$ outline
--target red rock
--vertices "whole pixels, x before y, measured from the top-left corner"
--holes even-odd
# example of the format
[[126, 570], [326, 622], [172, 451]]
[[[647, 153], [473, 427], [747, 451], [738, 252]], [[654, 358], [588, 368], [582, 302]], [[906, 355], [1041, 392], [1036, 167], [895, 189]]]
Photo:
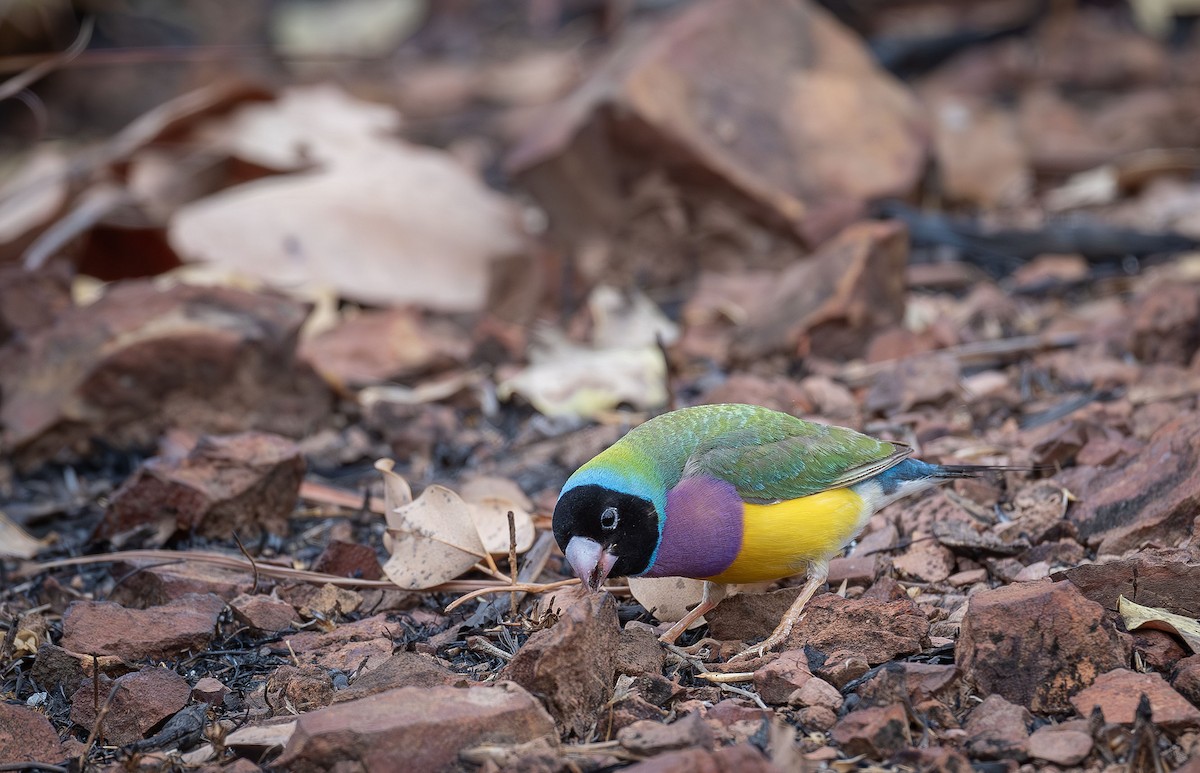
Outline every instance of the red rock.
[[781, 769], [773, 764], [756, 748], [746, 742], [714, 750], [692, 749], [670, 752], [631, 765], [623, 769], [628, 773], [780, 773]]
[[1028, 756], [1062, 766], [1071, 766], [1079, 764], [1091, 753], [1093, 746], [1093, 738], [1086, 732], [1081, 730], [1061, 729], [1053, 725], [1047, 725], [1038, 729], [1028, 738]]
[[1163, 609], [1193, 618], [1200, 617], [1200, 566], [1186, 550], [1146, 550], [1121, 559], [1098, 564], [1083, 564], [1072, 567], [1054, 575], [1055, 579], [1065, 578], [1078, 587], [1082, 594], [1113, 612], [1117, 612], [1117, 599], [1121, 596], [1140, 605]]
[[341, 623], [330, 632], [305, 631], [290, 635], [286, 641], [269, 645], [275, 653], [291, 656], [293, 652], [302, 663], [316, 664], [330, 670], [334, 669], [350, 672], [358, 669], [366, 657], [365, 670], [372, 670], [388, 660], [392, 654], [392, 638], [396, 624], [389, 621], [386, 614], [380, 614], [349, 623]]
[[225, 605], [217, 596], [207, 595], [186, 595], [166, 605], [153, 607], [142, 610], [128, 609], [112, 602], [77, 601], [71, 604], [64, 615], [62, 645], [65, 649], [83, 654], [116, 655], [128, 660], [169, 660], [183, 653], [202, 650], [213, 637], [219, 616]]
[[299, 608], [299, 612], [304, 618], [331, 621], [339, 619], [356, 611], [362, 605], [362, 596], [354, 591], [336, 586], [329, 582], [317, 589], [316, 593], [309, 596]]
[[632, 676], [647, 674], [662, 675], [665, 659], [664, 651], [657, 638], [650, 630], [625, 627], [620, 634], [616, 665], [617, 673]]
[[300, 348], [301, 356], [338, 389], [354, 388], [399, 379], [408, 379], [463, 364], [469, 355], [470, 339], [447, 323], [426, 320], [418, 310], [411, 307], [364, 311], [339, 323], [336, 327], [303, 342]]
[[1132, 352], [1144, 363], [1172, 363], [1187, 366], [1200, 345], [1200, 296], [1191, 285], [1169, 283], [1152, 286], [1133, 300], [1132, 312], [1133, 340]]
[[830, 735], [840, 746], [843, 753], [852, 756], [862, 754], [874, 760], [885, 760], [911, 743], [907, 713], [903, 705], [895, 703], [891, 706], [870, 708], [847, 713], [834, 727]]
[[97, 538], [110, 538], [130, 530], [158, 523], [166, 514], [180, 531], [217, 539], [229, 539], [235, 532], [244, 539], [256, 538], [264, 530], [276, 534], [286, 534], [287, 523], [295, 507], [306, 466], [296, 444], [285, 438], [256, 431], [234, 435], [203, 437], [184, 460], [156, 457], [149, 460], [116, 492], [97, 531]]
[[929, 107], [934, 118], [935, 147], [941, 190], [952, 200], [986, 208], [1023, 203], [1032, 190], [1033, 176], [1026, 147], [1018, 133], [1016, 123], [1009, 110], [995, 105], [991, 99], [947, 95], [935, 99]]
[[1194, 705], [1200, 706], [1200, 656], [1194, 655], [1176, 662], [1171, 679], [1172, 687]]
[[836, 724], [838, 717], [835, 711], [825, 706], [816, 705], [802, 707], [797, 714], [797, 719], [802, 728], [814, 730], [820, 732], [827, 732]]
[[255, 631], [273, 633], [288, 630], [300, 624], [300, 619], [292, 605], [281, 599], [265, 595], [247, 595], [243, 594], [229, 602], [237, 619]]
[[[573, 95], [548, 113], [509, 155], [508, 162], [548, 210], [554, 226], [573, 234], [608, 231], [636, 188], [645, 188], [652, 159], [671, 159], [656, 166], [696, 209], [721, 222], [748, 212], [744, 230], [761, 233], [766, 250], [750, 251], [740, 243], [722, 262], [744, 268], [780, 262], [797, 233], [817, 244], [851, 220], [866, 200], [913, 190], [923, 171], [927, 144], [922, 115], [909, 93], [874, 64], [860, 41], [815, 4], [710, 0], [686, 7], [648, 34], [630, 35]], [[665, 281], [694, 270], [694, 260], [668, 259], [673, 243], [660, 222], [637, 229], [639, 237], [667, 243], [662, 250], [637, 257], [619, 241], [612, 250], [622, 261], [606, 261], [603, 269]], [[836, 158], [857, 160], [852, 164], [831, 162]]]
[[1149, 669], [1162, 673], [1170, 673], [1177, 663], [1187, 656], [1187, 652], [1174, 635], [1163, 631], [1145, 628], [1131, 632], [1134, 652]]
[[857, 655], [872, 665], [890, 661], [899, 656], [921, 652], [928, 644], [929, 623], [924, 614], [909, 600], [882, 602], [867, 598], [845, 599], [834, 594], [823, 594], [812, 599], [806, 607], [805, 614], [792, 631], [784, 647], [796, 650], [807, 645], [827, 654]]
[[377, 556], [373, 548], [367, 545], [331, 540], [314, 562], [312, 570], [329, 574], [360, 579], [375, 580], [382, 578], [383, 572]]
[[709, 635], [718, 640], [750, 640], [770, 635], [799, 593], [801, 587], [789, 587], [765, 593], [743, 593], [727, 598], [713, 610], [705, 615], [709, 625]]
[[804, 707], [822, 707], [834, 712], [838, 711], [842, 706], [844, 701], [843, 697], [838, 689], [823, 679], [814, 677], [807, 680], [788, 697], [787, 702], [792, 705], [796, 705]]
[[31, 467], [61, 454], [71, 455], [97, 437], [114, 447], [151, 446], [166, 427], [177, 426], [203, 432], [236, 432], [254, 428], [298, 437], [312, 430], [332, 409], [331, 393], [310, 368], [296, 363], [295, 350], [299, 329], [308, 313], [304, 304], [279, 295], [246, 292], [229, 288], [182, 285], [161, 291], [151, 281], [116, 282], [97, 302], [58, 314], [53, 324], [0, 350], [0, 392], [6, 397], [0, 408], [0, 455], [11, 454], [22, 467]]
[[1025, 708], [1008, 702], [997, 693], [989, 696], [972, 710], [964, 729], [967, 735], [966, 746], [968, 752], [972, 757], [982, 759], [1027, 759], [1028, 752], [1029, 727], [1034, 719]]
[[275, 765], [296, 773], [318, 773], [334, 769], [391, 770], [444, 770], [456, 764], [459, 751], [484, 743], [499, 745], [523, 743], [546, 735], [557, 737], [553, 721], [537, 701], [523, 689], [509, 682], [472, 687], [398, 688], [358, 700], [341, 703], [297, 717], [296, 729]]
[[250, 591], [254, 583], [253, 576], [248, 572], [231, 570], [199, 562], [163, 565], [150, 562], [121, 562], [112, 566], [113, 575], [125, 578], [107, 599], [131, 608], [143, 608], [163, 605], [188, 594], [212, 594], [227, 601]]
[[908, 243], [906, 230], [898, 222], [871, 222], [852, 225], [821, 247], [813, 256], [786, 269], [779, 277], [769, 297], [756, 307], [738, 330], [732, 354], [746, 362], [776, 352], [846, 359], [861, 353], [868, 333], [897, 324], [903, 315], [905, 296], [903, 268], [907, 261]]
[[765, 702], [772, 704], [780, 704], [787, 703], [791, 694], [802, 687], [813, 677], [804, 650], [789, 650], [779, 654], [777, 658], [754, 671], [754, 688]]
[[[106, 742], [122, 745], [139, 740], [152, 728], [184, 707], [188, 702], [191, 690], [186, 679], [174, 672], [163, 668], [150, 668], [122, 676], [111, 683], [102, 675], [98, 693], [102, 707], [114, 685], [115, 690], [101, 729]], [[97, 708], [94, 704], [95, 694], [91, 679], [87, 679], [71, 697], [71, 721], [89, 731], [95, 723]]]
[[[798, 416], [812, 413], [814, 408], [805, 390], [794, 380], [784, 377], [765, 377], [754, 374], [735, 372], [718, 385], [706, 391], [697, 402], [698, 404], [747, 403]], [[774, 287], [774, 277], [767, 282], [767, 287]]]
[[844, 581], [848, 586], [869, 586], [881, 572], [883, 565], [880, 554], [872, 555], [834, 558], [829, 563], [828, 581], [831, 587], [836, 588], [840, 587]]
[[4, 703], [0, 703], [0, 764], [11, 764], [25, 762], [34, 762], [50, 765], [57, 764], [65, 758], [57, 733], [47, 717], [28, 707]]
[[1080, 538], [1100, 554], [1117, 554], [1148, 541], [1164, 546], [1177, 546], [1191, 536], [1192, 524], [1200, 505], [1200, 421], [1194, 413], [1179, 417], [1160, 428], [1151, 438], [1144, 449], [1124, 462], [1098, 471], [1084, 492], [1074, 492], [1081, 498], [1067, 515], [1077, 525]]
[[314, 665], [293, 666], [289, 664], [280, 666], [273, 672], [266, 682], [264, 696], [267, 705], [276, 716], [285, 716], [319, 709], [329, 705], [333, 701], [334, 691], [332, 677], [327, 669]]
[[229, 691], [228, 687], [213, 677], [203, 677], [193, 686], [191, 695], [193, 699], [217, 706], [221, 705]]
[[68, 312], [72, 308], [71, 285], [73, 272], [65, 261], [53, 263], [40, 270], [30, 271], [18, 264], [5, 262], [0, 267], [0, 347], [17, 335], [27, 337], [37, 331], [51, 326], [60, 315]]
[[640, 721], [649, 720], [661, 722], [667, 718], [668, 712], [657, 705], [648, 701], [636, 692], [631, 692], [621, 699], [614, 702], [612, 706], [611, 723], [611, 731], [615, 733], [628, 726]]
[[938, 405], [957, 395], [960, 375], [957, 360], [946, 355], [934, 355], [901, 361], [894, 366], [878, 374], [873, 380], [864, 403], [867, 412], [886, 415], [909, 410], [917, 405]]
[[430, 687], [460, 685], [467, 684], [467, 679], [461, 674], [455, 673], [434, 658], [413, 652], [398, 651], [376, 668], [360, 674], [348, 688], [337, 693], [334, 697], [335, 703], [361, 698], [399, 687]]
[[848, 655], [834, 652], [817, 671], [817, 676], [839, 689], [843, 688], [851, 682], [864, 676], [870, 669], [870, 665], [863, 657], [856, 655]]
[[651, 755], [678, 749], [698, 748], [711, 749], [714, 745], [713, 733], [698, 712], [691, 712], [670, 724], [649, 720], [644, 720], [625, 727], [617, 733], [617, 739], [623, 748], [638, 754]]
[[595, 722], [596, 714], [611, 696], [616, 672], [616, 660], [620, 639], [620, 630], [614, 599], [609, 595], [586, 593], [569, 602], [570, 595], [560, 594], [555, 598], [565, 605], [555, 625], [533, 634], [500, 673], [499, 678], [513, 681], [544, 699], [551, 714], [567, 728], [582, 737]]
[[862, 706], [879, 705], [908, 701], [915, 705], [930, 699], [942, 696], [957, 685], [958, 669], [953, 665], [943, 665], [909, 662], [897, 662], [886, 664], [855, 689]]
[[1070, 696], [1091, 684], [1098, 674], [1128, 664], [1130, 655], [1128, 640], [1121, 637], [1105, 620], [1103, 607], [1085, 598], [1071, 583], [1044, 581], [1007, 586], [974, 594], [970, 599], [956, 647], [956, 661], [966, 683], [985, 696], [998, 694], [1037, 713], [1060, 713], [1070, 710]]
[[949, 549], [930, 539], [914, 535], [914, 542], [900, 555], [893, 559], [893, 566], [902, 576], [928, 583], [944, 582], [952, 574], [955, 564], [955, 556]]
[[1141, 696], [1145, 694], [1150, 700], [1153, 723], [1171, 731], [1200, 728], [1200, 711], [1166, 683], [1161, 675], [1153, 673], [1138, 673], [1122, 667], [1097, 676], [1092, 686], [1081, 691], [1071, 698], [1071, 703], [1084, 718], [1090, 716], [1094, 707], [1099, 706], [1108, 722], [1129, 724], [1134, 721], [1136, 709]]
[[918, 747], [901, 750], [892, 760], [897, 766], [907, 770], [927, 771], [931, 773], [969, 773], [974, 769], [969, 761], [962, 753], [955, 749], [941, 746], [930, 746], [922, 748]]
[[57, 645], [45, 643], [40, 645], [32, 668], [31, 675], [37, 684], [61, 686], [65, 694], [72, 694], [78, 689], [83, 680], [91, 676], [95, 667], [104, 676], [113, 679], [137, 669], [119, 657], [111, 655], [102, 656], [94, 659], [90, 656], [69, 651]]

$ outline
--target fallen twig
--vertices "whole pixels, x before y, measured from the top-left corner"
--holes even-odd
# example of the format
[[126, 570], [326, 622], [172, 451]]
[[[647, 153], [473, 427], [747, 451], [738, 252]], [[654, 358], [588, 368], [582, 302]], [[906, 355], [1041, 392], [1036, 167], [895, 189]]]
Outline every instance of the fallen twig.
[[893, 369], [901, 362], [949, 356], [967, 365], [979, 365], [1046, 350], [1072, 347], [1079, 343], [1083, 336], [1078, 333], [1058, 333], [1053, 334], [1021, 336], [991, 341], [973, 342], [917, 354], [907, 357], [871, 363], [849, 363], [836, 374], [836, 378], [851, 386], [863, 385], [879, 374]]
[[260, 576], [314, 583], [329, 584], [341, 587], [437, 592], [464, 592], [480, 590], [499, 591], [513, 589], [507, 578], [503, 580], [457, 580], [422, 589], [405, 589], [386, 579], [372, 580], [353, 578], [259, 562], [252, 564], [243, 558], [205, 551], [177, 551], [148, 549], [123, 551], [98, 555], [80, 556], [24, 565], [17, 570], [20, 576], [27, 576], [63, 567], [138, 560], [194, 561], [253, 574], [256, 567]]

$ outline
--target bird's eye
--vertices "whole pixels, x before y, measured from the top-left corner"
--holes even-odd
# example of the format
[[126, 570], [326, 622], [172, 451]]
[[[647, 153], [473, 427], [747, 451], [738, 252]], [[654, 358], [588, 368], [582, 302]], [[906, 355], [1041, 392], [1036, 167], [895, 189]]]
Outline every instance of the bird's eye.
[[613, 530], [617, 527], [619, 520], [619, 515], [616, 507], [607, 507], [602, 513], [600, 517], [600, 523], [602, 528], [609, 531]]

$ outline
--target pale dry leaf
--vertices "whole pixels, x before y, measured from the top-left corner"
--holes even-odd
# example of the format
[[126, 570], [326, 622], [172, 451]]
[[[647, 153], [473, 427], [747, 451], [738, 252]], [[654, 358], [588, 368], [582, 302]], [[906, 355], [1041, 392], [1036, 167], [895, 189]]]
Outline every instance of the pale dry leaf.
[[459, 488], [459, 492], [463, 499], [469, 502], [478, 502], [486, 498], [495, 497], [506, 499], [514, 503], [522, 510], [532, 512], [533, 504], [519, 486], [509, 479], [495, 476], [478, 476], [463, 483]]
[[523, 553], [532, 546], [535, 536], [535, 531], [531, 514], [509, 498], [488, 496], [468, 502], [470, 515], [488, 552], [494, 555], [507, 555], [510, 545], [510, 540], [507, 513], [513, 511], [516, 537], [516, 552]]
[[25, 158], [18, 169], [2, 168], [0, 174], [4, 181], [0, 188], [0, 245], [10, 242], [44, 225], [62, 209], [65, 204], [68, 191], [67, 178], [68, 159], [56, 146], [46, 144], [38, 147]]
[[271, 35], [276, 47], [288, 60], [336, 57], [374, 58], [388, 56], [420, 25], [427, 15], [428, 0], [341, 0], [331, 3], [315, 0], [301, 0], [292, 2], [272, 4]]
[[1122, 594], [1118, 599], [1118, 612], [1122, 617], [1127, 629], [1131, 631], [1141, 628], [1160, 630], [1178, 635], [1192, 653], [1200, 653], [1200, 623], [1193, 619], [1158, 609], [1137, 604], [1128, 600]]
[[390, 539], [385, 540], [385, 545], [391, 554], [383, 569], [390, 580], [405, 589], [419, 589], [431, 587], [456, 578], [470, 569], [487, 554], [467, 503], [453, 491], [438, 485], [428, 486], [416, 500], [411, 500], [411, 490], [405, 480], [391, 469], [391, 460], [378, 460], [376, 467], [384, 477], [386, 517]]
[[315, 284], [333, 286], [344, 298], [385, 306], [408, 305], [454, 312], [478, 311], [485, 303], [492, 261], [521, 252], [526, 247], [516, 208], [506, 198], [490, 190], [444, 153], [403, 143], [378, 141], [359, 144], [360, 153], [320, 170], [261, 179], [183, 206], [172, 219], [168, 230], [171, 246], [185, 259], [225, 265], [260, 276], [273, 286], [291, 289]]
[[49, 544], [46, 540], [38, 539], [30, 535], [0, 510], [0, 557], [24, 559], [31, 559], [42, 549]]
[[664, 316], [653, 302], [638, 292], [623, 294], [612, 288], [600, 286], [589, 296], [589, 306], [594, 323], [592, 346], [579, 346], [554, 330], [541, 330], [529, 353], [530, 366], [497, 385], [497, 396], [506, 400], [516, 393], [525, 398], [540, 412], [551, 417], [568, 416], [593, 420], [625, 403], [636, 410], [653, 410], [667, 403], [666, 364], [660, 344], [669, 344], [678, 338], [678, 327]]
[[613, 287], [601, 285], [593, 290], [588, 299], [588, 306], [594, 322], [592, 345], [598, 349], [625, 349], [643, 347], [657, 347], [660, 341], [665, 346], [673, 343], [679, 338], [679, 327], [665, 316], [653, 301], [637, 290], [622, 292]]
[[[700, 602], [703, 594], [704, 581], [679, 577], [648, 578], [640, 577], [629, 577], [628, 584], [633, 597], [658, 620], [665, 623], [673, 623], [683, 618], [691, 608]], [[694, 628], [704, 623], [705, 619], [701, 616], [690, 628]]]
[[[380, 459], [375, 462], [375, 469], [380, 472], [384, 483], [384, 498], [385, 502], [384, 515], [388, 528], [399, 527], [400, 521], [395, 511], [413, 500], [411, 488], [406, 479], [394, 472], [394, 461], [390, 459]], [[390, 555], [393, 551], [393, 540], [390, 531], [385, 531], [383, 537], [383, 545]]]
[[316, 84], [285, 89], [274, 102], [245, 104], [226, 118], [209, 122], [197, 131], [198, 138], [206, 145], [218, 148], [247, 161], [275, 170], [300, 170], [319, 164], [333, 164], [342, 159], [360, 157], [400, 130], [401, 120], [399, 113], [391, 106], [357, 99], [334, 85]]
[[497, 386], [497, 395], [505, 400], [516, 394], [523, 396], [540, 412], [548, 416], [571, 416], [591, 419], [624, 403], [638, 410], [651, 410], [665, 405], [668, 398], [666, 387], [666, 364], [661, 351], [657, 347], [649, 348], [598, 350], [583, 348], [561, 341], [541, 351], [530, 366]]

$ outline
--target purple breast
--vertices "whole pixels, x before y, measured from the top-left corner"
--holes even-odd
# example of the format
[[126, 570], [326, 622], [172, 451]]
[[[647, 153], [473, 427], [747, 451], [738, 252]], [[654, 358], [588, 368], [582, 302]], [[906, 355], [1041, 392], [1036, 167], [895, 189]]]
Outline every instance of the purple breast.
[[743, 504], [734, 487], [725, 481], [703, 476], [685, 479], [668, 492], [664, 529], [655, 562], [644, 575], [652, 577], [675, 576], [702, 578], [718, 575], [732, 564], [741, 547]]

